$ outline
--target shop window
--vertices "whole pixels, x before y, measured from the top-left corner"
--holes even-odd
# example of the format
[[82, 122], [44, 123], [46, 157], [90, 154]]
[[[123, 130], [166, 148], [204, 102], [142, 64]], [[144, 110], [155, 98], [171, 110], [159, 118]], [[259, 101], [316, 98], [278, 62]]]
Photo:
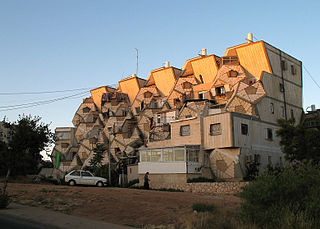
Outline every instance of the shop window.
[[244, 135], [248, 135], [248, 125], [246, 124], [241, 123], [241, 134]]
[[210, 134], [211, 136], [220, 135], [221, 133], [221, 124], [219, 123], [213, 123], [215, 124], [210, 124]]
[[180, 126], [180, 136], [190, 136], [190, 125], [182, 125], [184, 126]]

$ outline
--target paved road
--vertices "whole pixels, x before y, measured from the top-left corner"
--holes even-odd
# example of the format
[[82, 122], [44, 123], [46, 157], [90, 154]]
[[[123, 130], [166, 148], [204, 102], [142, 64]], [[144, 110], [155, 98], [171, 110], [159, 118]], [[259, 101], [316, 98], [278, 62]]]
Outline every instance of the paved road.
[[51, 228], [53, 229], [57, 227], [49, 227], [45, 225], [41, 225], [37, 223], [31, 222], [22, 218], [16, 217], [17, 216], [2, 215], [0, 212], [0, 228], [3, 229], [41, 229], [45, 227], [47, 229]]
[[119, 226], [120, 225], [111, 224], [100, 221], [96, 221], [88, 219], [82, 217], [78, 217], [64, 214], [57, 212], [39, 208], [32, 207], [16, 204], [11, 203], [7, 209], [0, 210], [0, 229], [38, 229], [42, 228], [51, 229], [61, 228], [74, 229], [111, 229], [129, 229], [129, 227]]

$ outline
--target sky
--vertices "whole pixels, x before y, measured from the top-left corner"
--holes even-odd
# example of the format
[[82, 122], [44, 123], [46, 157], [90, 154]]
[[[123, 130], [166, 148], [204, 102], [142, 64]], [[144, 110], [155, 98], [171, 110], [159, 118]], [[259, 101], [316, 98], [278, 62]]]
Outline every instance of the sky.
[[[139, 61], [138, 76], [145, 79], [151, 70], [163, 66], [167, 60], [173, 66], [181, 68], [186, 60], [196, 56], [202, 48], [207, 48], [208, 54], [223, 55], [226, 48], [246, 42], [247, 33], [252, 32], [255, 40], [263, 40], [302, 61], [309, 74], [304, 69], [303, 76], [303, 103], [304, 109], [314, 103], [320, 109], [320, 77], [317, 70], [320, 61], [319, 54], [320, 20], [318, 16], [320, 8], [320, 1], [216, 1], [210, 0], [184, 1], [166, 1], [121, 0], [115, 1], [101, 0], [0, 0], [0, 119], [6, 118], [10, 121], [15, 121], [22, 114], [42, 117], [42, 122], [49, 123], [52, 130], [60, 126], [72, 126], [72, 119], [83, 98], [88, 97], [90, 89], [107, 85], [116, 86], [118, 81], [136, 72], [136, 47], [139, 52]], [[318, 84], [313, 82], [312, 77]]]

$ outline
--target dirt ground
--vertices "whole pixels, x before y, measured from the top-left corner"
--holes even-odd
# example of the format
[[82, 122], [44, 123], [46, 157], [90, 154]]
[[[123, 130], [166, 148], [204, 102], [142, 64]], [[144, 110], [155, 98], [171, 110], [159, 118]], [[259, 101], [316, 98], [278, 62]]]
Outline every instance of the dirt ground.
[[8, 191], [13, 202], [26, 205], [52, 209], [58, 211], [73, 215], [86, 217], [95, 220], [100, 220], [111, 223], [139, 227], [146, 225], [170, 225], [175, 224], [182, 216], [192, 213], [192, 204], [199, 202], [210, 203], [225, 211], [235, 212], [240, 206], [240, 199], [232, 195], [209, 195], [180, 192], [172, 192], [148, 190], [104, 187], [105, 188], [91, 187], [84, 187], [76, 186], [74, 187], [59, 185], [29, 184], [15, 183], [9, 183], [8, 187]]

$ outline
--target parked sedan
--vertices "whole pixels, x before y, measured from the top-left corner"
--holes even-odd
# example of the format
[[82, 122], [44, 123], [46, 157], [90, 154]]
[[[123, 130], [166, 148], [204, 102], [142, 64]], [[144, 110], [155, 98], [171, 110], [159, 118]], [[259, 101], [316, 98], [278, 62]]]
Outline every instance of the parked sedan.
[[78, 170], [73, 170], [65, 176], [65, 183], [66, 181], [69, 185], [73, 186], [77, 184], [86, 185], [95, 185], [99, 187], [102, 187], [107, 185], [107, 179], [101, 177], [97, 177], [92, 174], [92, 173], [88, 171]]

